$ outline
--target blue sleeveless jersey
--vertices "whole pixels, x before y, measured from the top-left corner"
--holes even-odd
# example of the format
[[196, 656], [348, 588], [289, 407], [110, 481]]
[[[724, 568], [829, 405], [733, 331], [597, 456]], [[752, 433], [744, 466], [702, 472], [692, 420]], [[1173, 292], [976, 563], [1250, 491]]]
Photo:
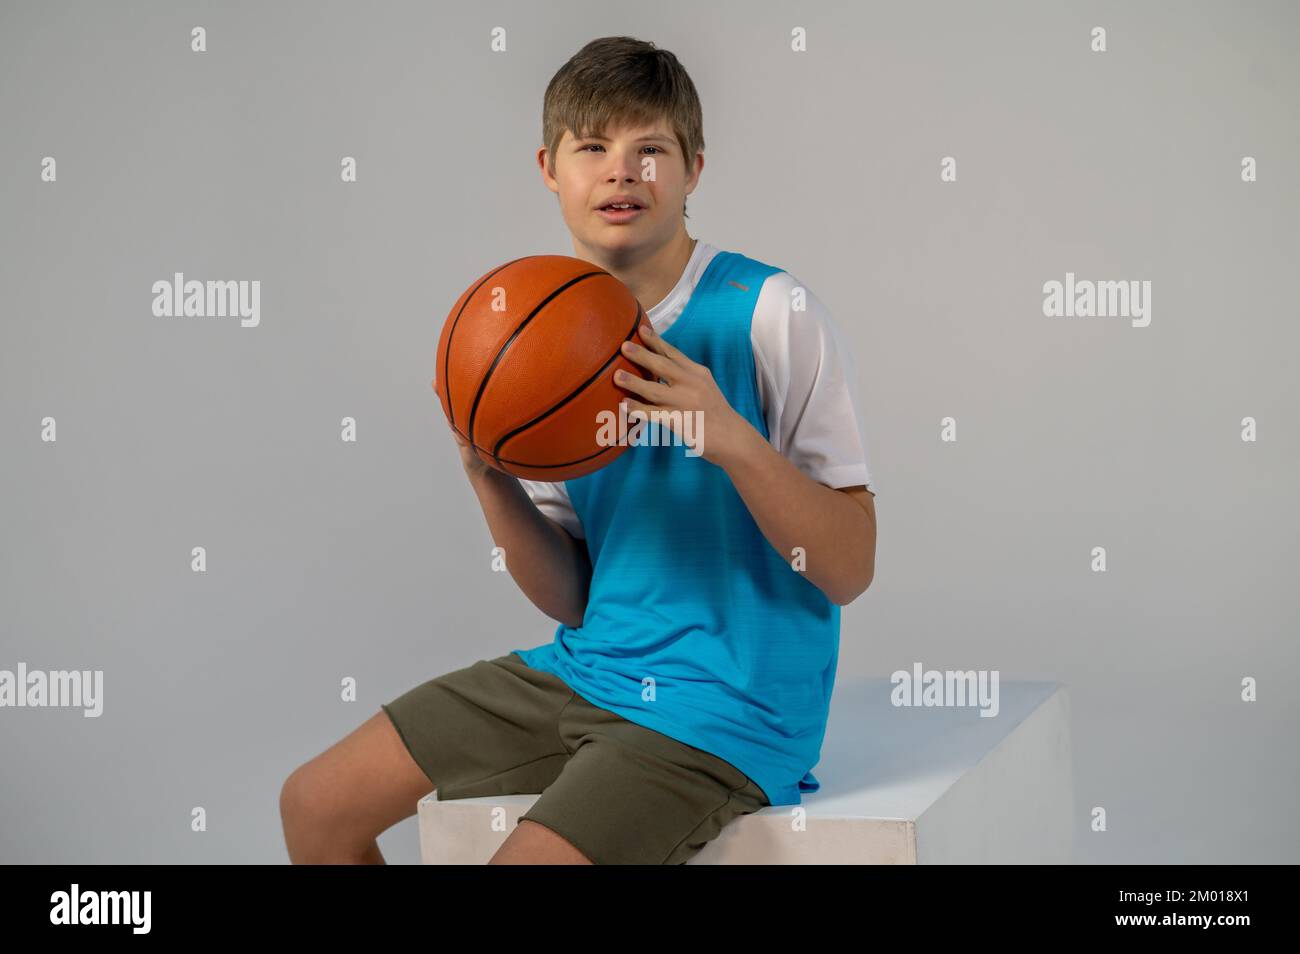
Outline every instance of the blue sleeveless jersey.
[[[769, 544], [725, 471], [700, 456], [691, 456], [666, 424], [643, 426], [643, 437], [602, 470], [564, 483], [583, 530], [594, 573], [582, 626], [559, 625], [552, 642], [529, 650], [513, 650], [530, 666], [556, 675], [591, 704], [726, 760], [759, 785], [772, 806], [801, 803], [801, 793], [821, 788], [811, 770], [819, 759], [837, 665], [841, 609]], [[662, 337], [693, 360], [707, 366], [730, 406], [767, 439], [768, 431], [757, 388], [750, 322], [764, 279], [779, 270], [736, 253], [718, 251], [707, 267], [683, 310]], [[703, 421], [703, 438], [707, 449], [709, 421]]]

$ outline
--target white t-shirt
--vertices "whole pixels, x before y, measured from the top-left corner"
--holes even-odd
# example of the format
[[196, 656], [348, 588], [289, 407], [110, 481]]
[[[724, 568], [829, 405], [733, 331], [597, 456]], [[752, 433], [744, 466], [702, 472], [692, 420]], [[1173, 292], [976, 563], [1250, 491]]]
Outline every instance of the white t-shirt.
[[[792, 310], [791, 289], [802, 284], [785, 271], [770, 274], [760, 290], [750, 326], [758, 391], [772, 446], [812, 479], [831, 488], [866, 485], [873, 494], [877, 492], [867, 464], [857, 393], [856, 367], [825, 306], [805, 287], [806, 311]], [[647, 313], [653, 328], [662, 335], [680, 315], [717, 248], [699, 240], [675, 288]], [[578, 538], [586, 536], [562, 483], [519, 479], [537, 508]]]

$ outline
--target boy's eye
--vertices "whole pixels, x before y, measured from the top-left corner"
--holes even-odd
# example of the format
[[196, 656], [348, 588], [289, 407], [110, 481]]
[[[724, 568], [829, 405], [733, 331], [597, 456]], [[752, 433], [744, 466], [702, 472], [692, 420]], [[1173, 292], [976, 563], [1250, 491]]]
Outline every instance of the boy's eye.
[[[580, 151], [585, 151], [592, 148], [604, 148], [600, 143], [593, 143], [582, 147]], [[659, 151], [659, 147], [649, 145], [643, 148], [655, 149], [657, 153]]]

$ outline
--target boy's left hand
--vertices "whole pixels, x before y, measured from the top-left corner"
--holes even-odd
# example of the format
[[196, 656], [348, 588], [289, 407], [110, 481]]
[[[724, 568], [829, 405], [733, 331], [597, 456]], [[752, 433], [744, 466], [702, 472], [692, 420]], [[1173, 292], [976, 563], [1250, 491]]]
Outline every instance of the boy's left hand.
[[[633, 342], [624, 342], [621, 348], [622, 355], [667, 383], [646, 380], [622, 371], [615, 372], [614, 384], [645, 398], [644, 402], [628, 398], [624, 400], [631, 421], [633, 412], [640, 411], [651, 421], [650, 412], [680, 412], [681, 419], [698, 413], [693, 422], [691, 440], [687, 443], [685, 434], [681, 434], [682, 442], [699, 449], [701, 457], [719, 466], [742, 445], [746, 429], [753, 431], [752, 426], [731, 407], [717, 385], [708, 367], [692, 360], [657, 334], [647, 321], [640, 326], [639, 334], [646, 347], [641, 349]], [[660, 425], [680, 433], [671, 417], [664, 417]]]

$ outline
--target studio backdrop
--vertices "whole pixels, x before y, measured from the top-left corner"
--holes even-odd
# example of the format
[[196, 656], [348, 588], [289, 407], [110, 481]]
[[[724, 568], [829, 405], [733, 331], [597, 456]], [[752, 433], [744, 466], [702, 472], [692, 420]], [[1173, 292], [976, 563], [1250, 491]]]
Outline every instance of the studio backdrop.
[[[563, 62], [596, 36], [631, 35], [673, 51], [693, 76], [704, 106], [705, 169], [688, 205], [691, 236], [789, 270], [828, 307], [850, 359], [879, 522], [875, 582], [844, 610], [838, 675], [820, 778], [824, 792], [873, 781], [853, 746], [892, 727], [855, 719], [861, 687], [916, 668], [1063, 684], [1069, 692], [1077, 862], [1296, 862], [1297, 515], [1300, 204], [1300, 15], [1292, 3], [415, 3], [6, 3], [0, 6], [0, 666], [9, 689], [0, 713], [0, 862], [285, 862], [277, 797], [286, 775], [422, 680], [549, 639], [556, 628], [493, 563], [491, 541], [431, 387], [437, 332], [458, 294], [490, 268], [523, 255], [574, 254], [568, 232], [536, 165], [544, 85]], [[222, 317], [158, 313], [156, 285], [189, 281], [237, 283], [244, 309]], [[79, 699], [28, 695], [34, 672], [86, 675]], [[420, 859], [414, 817], [381, 837], [389, 861]]]

